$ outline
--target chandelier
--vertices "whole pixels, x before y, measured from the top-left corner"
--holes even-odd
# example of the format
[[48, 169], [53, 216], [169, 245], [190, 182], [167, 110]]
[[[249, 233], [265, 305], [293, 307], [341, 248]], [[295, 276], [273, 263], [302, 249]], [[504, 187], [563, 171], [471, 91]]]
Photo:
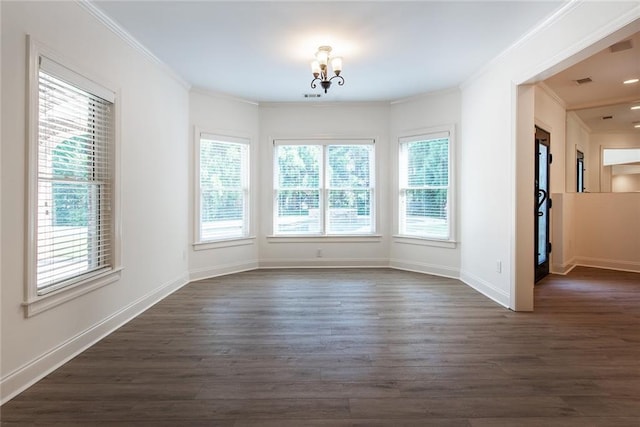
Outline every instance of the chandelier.
[[[311, 66], [314, 78], [311, 83], [311, 88], [315, 89], [317, 85], [316, 81], [318, 81], [326, 94], [330, 87], [333, 79], [337, 79], [338, 85], [342, 86], [344, 83], [344, 78], [340, 76], [342, 69], [342, 57], [329, 57], [332, 50], [331, 46], [320, 46], [315, 56], [316, 60], [312, 61]], [[332, 70], [335, 75], [329, 78], [328, 65], [330, 62]]]

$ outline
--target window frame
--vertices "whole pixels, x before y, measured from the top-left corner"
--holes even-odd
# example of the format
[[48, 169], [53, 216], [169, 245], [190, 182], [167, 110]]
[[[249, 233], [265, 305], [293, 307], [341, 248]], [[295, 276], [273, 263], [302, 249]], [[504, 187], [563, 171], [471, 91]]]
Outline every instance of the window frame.
[[[120, 279], [122, 267], [121, 260], [120, 170], [119, 148], [120, 134], [119, 90], [110, 89], [115, 86], [90, 74], [70, 60], [27, 35], [28, 52], [27, 101], [28, 106], [27, 149], [27, 182], [26, 259], [26, 275], [23, 306], [27, 318], [64, 303]], [[37, 218], [38, 210], [39, 110], [40, 99], [39, 86], [40, 58], [67, 81], [87, 92], [110, 101], [113, 109], [112, 138], [108, 143], [111, 156], [108, 161], [111, 172], [111, 182], [110, 217], [112, 230], [110, 235], [112, 252], [110, 266], [95, 272], [83, 273], [44, 289], [38, 289], [37, 278], [37, 237], [38, 229]]]
[[[455, 153], [455, 125], [445, 125], [406, 133], [398, 137], [396, 152], [397, 157], [396, 192], [396, 211], [397, 219], [396, 230], [397, 234], [393, 236], [396, 242], [448, 248], [453, 248], [457, 245], [456, 234], [456, 214]], [[444, 238], [433, 235], [426, 235], [408, 234], [402, 229], [403, 213], [403, 189], [401, 176], [403, 168], [403, 145], [408, 143], [441, 139], [448, 138], [448, 154], [447, 219], [448, 236]]]
[[[197, 127], [194, 127], [194, 230], [193, 247], [195, 251], [252, 244], [256, 237], [252, 235], [252, 186], [251, 165], [253, 160], [252, 155], [252, 142], [250, 137], [246, 135], [233, 132], [217, 131], [204, 131]], [[209, 239], [201, 239], [202, 226], [201, 221], [201, 188], [200, 181], [201, 173], [200, 160], [201, 143], [203, 139], [212, 140], [224, 143], [239, 144], [245, 145], [247, 152], [244, 164], [246, 169], [243, 175], [243, 180], [245, 184], [243, 188], [244, 200], [243, 226], [244, 232], [242, 236], [237, 236]]]
[[[376, 138], [358, 138], [291, 138], [276, 138], [272, 139], [273, 150], [272, 155], [272, 171], [271, 175], [272, 183], [272, 234], [266, 237], [270, 239], [278, 239], [283, 242], [305, 241], [321, 239], [340, 242], [367, 241], [371, 238], [379, 238], [377, 219], [377, 184]], [[371, 231], [366, 233], [327, 233], [328, 222], [327, 218], [329, 207], [329, 192], [336, 189], [341, 190], [342, 188], [331, 187], [327, 181], [328, 177], [327, 171], [329, 146], [348, 146], [351, 145], [367, 145], [372, 147], [370, 162], [370, 187], [371, 201], [370, 205], [371, 213]], [[278, 169], [277, 146], [296, 146], [321, 146], [320, 159], [319, 183], [320, 211], [320, 231], [311, 233], [281, 233], [277, 232], [278, 203], [277, 174]]]

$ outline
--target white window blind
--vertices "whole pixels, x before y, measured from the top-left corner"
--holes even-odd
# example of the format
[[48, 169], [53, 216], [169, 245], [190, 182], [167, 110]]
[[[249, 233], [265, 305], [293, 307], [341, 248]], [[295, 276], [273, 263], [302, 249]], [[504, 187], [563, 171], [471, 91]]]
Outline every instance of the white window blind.
[[36, 286], [39, 295], [76, 282], [113, 267], [113, 221], [111, 213], [112, 197], [113, 94], [103, 89], [99, 95], [84, 89], [95, 84], [54, 62], [41, 58], [38, 76], [38, 132], [36, 250]]
[[449, 145], [450, 140], [447, 133], [400, 139], [399, 172], [399, 194], [400, 198], [399, 229], [400, 235], [447, 240], [451, 237], [449, 214], [450, 182]]
[[372, 198], [373, 192], [371, 171], [373, 151], [373, 145], [329, 145], [327, 149], [327, 172], [328, 201], [327, 234], [365, 234], [373, 232], [372, 209]]
[[249, 232], [248, 210], [249, 192], [249, 142], [235, 138], [202, 134], [200, 142], [199, 160], [200, 158], [199, 178], [200, 192], [200, 234], [199, 238], [201, 242], [247, 237]]
[[369, 140], [363, 143], [340, 142], [336, 143], [292, 144], [277, 142], [275, 148], [275, 207], [274, 234], [287, 235], [341, 235], [370, 234], [374, 232], [373, 199], [373, 160], [374, 150], [373, 141]]

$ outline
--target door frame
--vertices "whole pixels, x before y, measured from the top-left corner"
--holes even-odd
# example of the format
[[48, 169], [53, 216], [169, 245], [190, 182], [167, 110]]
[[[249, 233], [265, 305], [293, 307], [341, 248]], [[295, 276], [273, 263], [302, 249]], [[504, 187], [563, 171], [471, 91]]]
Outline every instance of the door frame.
[[[534, 142], [534, 157], [535, 161], [534, 172], [534, 262], [534, 282], [537, 282], [549, 274], [550, 270], [551, 238], [550, 234], [551, 212], [552, 204], [550, 186], [550, 176], [552, 159], [551, 152], [551, 133], [540, 126], [535, 125]], [[540, 264], [538, 250], [540, 246], [539, 237], [540, 226], [539, 222], [540, 208], [543, 203], [546, 210], [546, 222], [545, 226], [546, 246], [546, 260]], [[538, 183], [538, 179], [540, 167], [539, 145], [543, 145], [547, 148], [546, 189], [541, 190]], [[545, 138], [539, 138], [539, 132], [544, 134]], [[542, 202], [540, 199], [542, 195]]]

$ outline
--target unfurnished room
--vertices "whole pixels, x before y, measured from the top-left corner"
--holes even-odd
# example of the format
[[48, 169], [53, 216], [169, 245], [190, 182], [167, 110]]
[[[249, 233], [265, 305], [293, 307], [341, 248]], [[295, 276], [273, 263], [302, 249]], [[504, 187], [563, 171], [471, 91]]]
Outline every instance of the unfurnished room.
[[0, 423], [9, 426], [189, 426], [639, 426], [640, 414], [640, 1], [519, 1], [17, 1], [1, 0], [0, 308]]

